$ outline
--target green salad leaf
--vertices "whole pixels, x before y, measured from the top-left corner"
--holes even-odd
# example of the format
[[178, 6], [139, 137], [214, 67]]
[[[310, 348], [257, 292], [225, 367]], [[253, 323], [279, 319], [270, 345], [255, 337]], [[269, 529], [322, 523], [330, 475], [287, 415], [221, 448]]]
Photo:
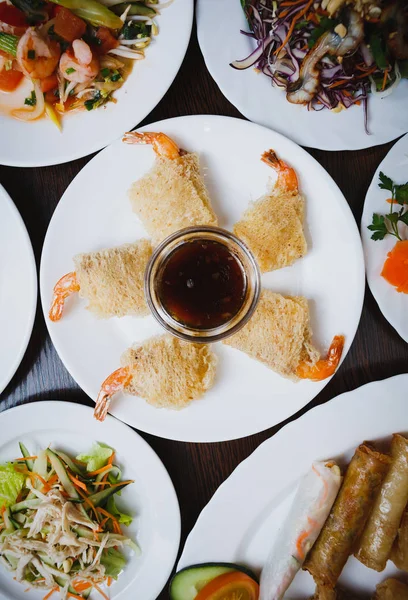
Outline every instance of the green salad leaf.
[[17, 498], [24, 485], [25, 479], [24, 475], [16, 472], [12, 464], [7, 464], [5, 465], [0, 465], [0, 508], [8, 507], [16, 503]]
[[80, 461], [87, 463], [87, 471], [92, 472], [98, 470], [106, 465], [108, 460], [113, 453], [113, 449], [106, 445], [101, 443], [95, 442], [89, 452], [80, 454], [76, 458]]
[[130, 526], [133, 520], [131, 516], [125, 513], [120, 512], [116, 506], [115, 500], [113, 495], [108, 499], [106, 507], [108, 511], [118, 520], [118, 522], [126, 526]]

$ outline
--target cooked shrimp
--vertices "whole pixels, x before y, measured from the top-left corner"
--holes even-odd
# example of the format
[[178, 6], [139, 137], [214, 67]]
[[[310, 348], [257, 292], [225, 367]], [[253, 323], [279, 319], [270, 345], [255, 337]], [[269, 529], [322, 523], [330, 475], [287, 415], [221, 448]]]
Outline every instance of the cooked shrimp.
[[100, 66], [97, 58], [95, 58], [89, 45], [81, 39], [75, 39], [72, 44], [72, 50], [68, 49], [61, 57], [59, 67], [61, 75], [67, 80], [74, 83], [90, 83], [98, 75]]
[[320, 71], [318, 65], [322, 58], [327, 54], [333, 55], [341, 57], [351, 51], [356, 49], [364, 38], [364, 26], [362, 16], [355, 11], [351, 9], [347, 32], [344, 38], [334, 30], [323, 34], [304, 59], [300, 70], [299, 79], [288, 86], [287, 100], [292, 103], [301, 104], [308, 104], [314, 97], [318, 91], [320, 84]]
[[123, 140], [125, 143], [134, 144], [151, 144], [156, 154], [160, 156], [164, 156], [170, 159], [174, 159], [180, 156], [180, 150], [176, 143], [173, 140], [163, 133], [143, 132], [129, 132], [124, 134]]
[[103, 383], [97, 398], [94, 413], [94, 417], [100, 421], [104, 421], [108, 412], [112, 396], [122, 390], [130, 381], [132, 377], [130, 367], [123, 367], [118, 369], [108, 376]]
[[21, 38], [18, 43], [16, 57], [18, 63], [24, 74], [32, 79], [44, 79], [52, 74], [57, 66], [61, 53], [59, 43], [41, 35], [40, 32], [30, 27]]
[[70, 272], [62, 277], [56, 284], [53, 290], [54, 294], [49, 315], [50, 320], [55, 322], [61, 319], [65, 299], [75, 293], [79, 292], [80, 286], [77, 280], [75, 272]]
[[299, 378], [304, 379], [309, 379], [313, 381], [321, 381], [333, 375], [337, 368], [343, 351], [345, 338], [342, 336], [335, 336], [330, 347], [326, 359], [320, 359], [315, 365], [311, 365], [305, 361], [302, 362], [298, 365], [296, 373]]
[[298, 180], [294, 169], [288, 166], [283, 160], [279, 159], [274, 151], [271, 149], [262, 154], [261, 160], [271, 167], [277, 172], [278, 176], [276, 187], [286, 192], [291, 192], [298, 193]]

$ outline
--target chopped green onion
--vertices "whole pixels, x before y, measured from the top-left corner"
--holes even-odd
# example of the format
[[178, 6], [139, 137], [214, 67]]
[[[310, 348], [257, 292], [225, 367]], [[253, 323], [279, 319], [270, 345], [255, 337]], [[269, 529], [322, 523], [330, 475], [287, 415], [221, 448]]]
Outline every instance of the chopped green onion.
[[31, 96], [25, 99], [24, 104], [30, 106], [35, 106], [37, 102], [36, 94], [34, 90], [31, 92]]
[[70, 75], [71, 74], [77, 71], [76, 70], [76, 69], [71, 67], [65, 70], [66, 74]]
[[120, 80], [121, 79], [121, 75], [116, 69], [111, 76], [110, 78], [112, 82], [116, 82]]
[[13, 35], [0, 32], [0, 50], [1, 50], [15, 57], [16, 56], [18, 41], [19, 43], [19, 37]]
[[28, 59], [32, 59], [31, 60], [35, 59], [36, 55], [35, 50], [30, 49], [29, 51], [28, 49], [27, 55]]
[[103, 78], [107, 78], [110, 74], [110, 70], [109, 68], [105, 68], [101, 70], [101, 75]]

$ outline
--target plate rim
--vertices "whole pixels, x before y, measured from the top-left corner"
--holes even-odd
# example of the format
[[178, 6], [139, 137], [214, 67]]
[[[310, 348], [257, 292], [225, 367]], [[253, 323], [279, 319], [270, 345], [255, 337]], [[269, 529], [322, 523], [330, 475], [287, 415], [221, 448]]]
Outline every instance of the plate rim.
[[251, 454], [241, 461], [224, 481], [220, 485], [200, 512], [192, 528], [188, 534], [186, 539], [179, 559], [177, 563], [176, 573], [187, 566], [186, 561], [188, 546], [192, 544], [193, 533], [200, 520], [205, 517], [213, 501], [218, 501], [218, 497], [222, 494], [230, 479], [239, 475], [240, 471], [256, 460], [258, 455], [265, 451], [268, 446], [270, 446], [269, 451], [272, 452], [275, 445], [280, 443], [281, 438], [289, 437], [293, 437], [293, 431], [301, 427], [305, 428], [307, 425], [307, 420], [316, 420], [316, 415], [324, 414], [327, 411], [334, 410], [335, 403], [340, 406], [345, 397], [349, 398], [362, 389], [369, 390], [374, 387], [386, 387], [390, 381], [395, 382], [399, 380], [405, 380], [408, 385], [408, 372], [395, 375], [363, 384], [351, 390], [339, 394], [330, 400], [324, 403], [312, 408], [300, 417], [282, 426], [278, 432], [261, 443], [251, 452]]
[[[229, 93], [226, 92], [226, 88], [223, 82], [221, 82], [214, 76], [213, 71], [208, 64], [207, 53], [205, 49], [206, 45], [202, 33], [203, 29], [200, 25], [200, 15], [205, 0], [196, 0], [196, 13], [197, 35], [198, 43], [207, 69], [211, 77], [225, 98], [248, 120], [258, 123], [258, 121], [253, 121], [253, 115], [249, 116], [250, 111], [246, 111], [245, 106], [240, 102], [236, 102]], [[308, 147], [329, 152], [337, 152], [341, 151], [348, 152], [357, 151], [379, 146], [394, 141], [401, 135], [405, 135], [406, 131], [390, 139], [380, 140], [373, 145], [369, 135], [368, 134], [366, 143], [358, 144], [354, 147], [350, 148], [340, 144], [330, 148], [322, 144], [316, 145], [311, 138], [308, 143], [298, 142], [289, 137], [293, 141], [303, 147]], [[263, 125], [266, 127], [273, 129], [273, 125]]]
[[[359, 315], [357, 319], [354, 334], [349, 337], [350, 343], [348, 350], [350, 350], [358, 330], [364, 303], [365, 285], [365, 270], [363, 250], [358, 226], [347, 200], [340, 188], [325, 168], [306, 150], [285, 135], [253, 122], [229, 116], [202, 114], [198, 115], [188, 115], [169, 118], [152, 123], [138, 129], [142, 131], [151, 129], [153, 127], [159, 129], [167, 124], [171, 127], [180, 120], [184, 121], [195, 120], [205, 123], [205, 121], [211, 120], [213, 124], [220, 121], [237, 122], [242, 126], [252, 129], [259, 129], [283, 141], [317, 166], [322, 176], [333, 188], [338, 197], [342, 199], [342, 207], [349, 217], [350, 227], [354, 227], [357, 254], [356, 258], [359, 262], [359, 277], [360, 284], [359, 289], [356, 293], [355, 305], [360, 306]], [[193, 437], [177, 433], [164, 433], [160, 427], [134, 425], [139, 429], [149, 434], [177, 441], [192, 443], [210, 443], [240, 439], [263, 431], [282, 422], [282, 420], [277, 423], [267, 424], [243, 435], [228, 434], [215, 438], [209, 434]], [[52, 218], [61, 209], [63, 203], [59, 202], [50, 221], [44, 240], [40, 264], [40, 292], [42, 308], [48, 331], [55, 348], [65, 367], [71, 375], [76, 380], [59, 351], [59, 343], [54, 341], [54, 332], [49, 327], [44, 276], [45, 251], [47, 250], [48, 235], [52, 225]], [[315, 393], [313, 397], [283, 420], [291, 417], [313, 400], [332, 379], [328, 378], [321, 389]], [[61, 201], [68, 193], [71, 186], [80, 173], [88, 167], [89, 161], [69, 185], [62, 196]], [[108, 151], [109, 146], [92, 159], [102, 156], [103, 152]], [[341, 365], [348, 353], [342, 355]], [[94, 401], [86, 390], [82, 390]]]
[[[169, 561], [169, 566], [162, 578], [157, 573], [155, 581], [160, 583], [156, 584], [157, 590], [153, 590], [154, 594], [159, 594], [163, 591], [176, 563], [180, 547], [181, 537], [181, 512], [178, 497], [172, 480], [163, 462], [157, 453], [141, 435], [130, 426], [108, 413], [106, 420], [107, 424], [115, 422], [115, 427], [124, 428], [129, 431], [129, 433], [138, 438], [139, 442], [145, 449], [156, 463], [158, 469], [162, 470], [162, 477], [167, 480], [168, 488], [168, 492], [172, 497], [172, 501], [174, 505], [173, 523], [176, 527], [177, 533], [172, 554]], [[64, 410], [75, 410], [90, 413], [87, 418], [93, 418], [93, 409], [85, 404], [69, 401], [52, 399], [50, 400], [35, 400], [16, 405], [0, 412], [0, 425], [4, 415], [12, 413], [13, 415], [21, 413], [28, 409], [36, 411], [43, 407], [47, 410], [54, 409], [57, 411]], [[37, 430], [33, 430], [33, 434]], [[121, 598], [123, 591], [119, 597]], [[152, 596], [152, 600], [156, 597]]]
[[408, 133], [407, 133], [400, 136], [387, 153], [376, 169], [366, 193], [363, 208], [360, 226], [360, 231], [364, 255], [366, 278], [370, 291], [384, 319], [388, 322], [397, 333], [401, 339], [408, 343], [408, 332], [406, 335], [399, 331], [398, 324], [394, 318], [392, 311], [388, 311], [387, 305], [380, 299], [378, 297], [374, 289], [374, 278], [369, 274], [367, 260], [366, 256], [370, 253], [368, 244], [369, 244], [371, 240], [366, 232], [366, 226], [364, 222], [366, 207], [366, 202], [368, 207], [368, 197], [377, 186], [377, 182], [379, 174], [383, 167], [384, 162], [388, 159], [390, 154], [396, 149], [399, 144], [408, 143]]
[[14, 215], [20, 228], [25, 241], [27, 253], [26, 258], [28, 267], [30, 271], [30, 284], [33, 297], [33, 301], [28, 312], [27, 322], [24, 336], [22, 336], [21, 347], [20, 351], [17, 355], [10, 370], [10, 375], [6, 375], [3, 381], [0, 379], [0, 395], [2, 394], [14, 376], [20, 365], [25, 355], [33, 331], [38, 301], [38, 276], [34, 252], [30, 237], [27, 228], [21, 215], [17, 207], [9, 194], [0, 182], [0, 198], [3, 196], [6, 203], [10, 208]]
[[[108, 137], [103, 143], [95, 143], [86, 150], [86, 153], [79, 149], [81, 145], [77, 145], [78, 150], [64, 155], [60, 158], [50, 158], [47, 160], [36, 160], [34, 155], [31, 160], [8, 160], [7, 156], [3, 157], [0, 156], [0, 165], [5, 166], [25, 168], [35, 168], [62, 165], [72, 161], [87, 157], [102, 150], [116, 141], [123, 135], [124, 130]], [[136, 123], [134, 120], [133, 113], [129, 110], [129, 124], [125, 128], [126, 131], [130, 131], [140, 123], [155, 109], [172, 86], [174, 81], [180, 70], [186, 56], [192, 33], [194, 18], [194, 0], [188, 0], [189, 11], [186, 17], [187, 21], [186, 32], [183, 49], [180, 54], [181, 58], [180, 62], [167, 86], [164, 86], [158, 94], [154, 103], [147, 109], [140, 113], [140, 117]], [[62, 132], [61, 143], [63, 147], [63, 134]]]

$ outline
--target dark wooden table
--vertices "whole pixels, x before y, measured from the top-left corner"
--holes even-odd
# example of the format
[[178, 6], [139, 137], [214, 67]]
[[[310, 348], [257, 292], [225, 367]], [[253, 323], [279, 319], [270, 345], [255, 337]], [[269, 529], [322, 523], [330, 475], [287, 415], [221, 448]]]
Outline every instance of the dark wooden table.
[[[169, 441], [145, 434], [141, 434], [155, 450], [165, 465], [174, 483], [179, 499], [182, 517], [182, 530], [181, 549], [200, 512], [219, 486], [242, 460], [249, 456], [260, 443], [274, 434], [287, 422], [297, 418], [312, 407], [328, 401], [337, 395], [372, 381], [408, 372], [408, 346], [382, 316], [371, 294], [367, 288], [360, 326], [351, 349], [337, 374], [316, 399], [290, 419], [262, 433], [237, 441], [208, 444], [192, 444]], [[50, 340], [39, 304], [33, 334], [23, 361], [11, 382], [0, 396], [0, 411], [20, 404], [40, 400], [57, 399], [77, 402], [93, 406], [93, 402], [76, 384], [65, 369]], [[33, 244], [38, 268], [44, 237], [52, 214], [61, 196], [71, 181], [91, 158], [91, 156], [64, 165], [37, 169], [0, 167], [0, 180], [15, 202], [25, 222]], [[216, 114], [244, 118], [223, 96], [207, 71], [198, 45], [194, 25], [192, 37], [187, 54], [179, 73], [167, 94], [141, 125], [171, 117], [193, 114]], [[360, 223], [365, 194], [376, 168], [391, 147], [390, 143], [379, 147], [355, 152], [329, 152], [309, 150], [335, 180], [348, 200], [357, 222]], [[166, 588], [160, 596], [160, 600], [169, 598]]]

